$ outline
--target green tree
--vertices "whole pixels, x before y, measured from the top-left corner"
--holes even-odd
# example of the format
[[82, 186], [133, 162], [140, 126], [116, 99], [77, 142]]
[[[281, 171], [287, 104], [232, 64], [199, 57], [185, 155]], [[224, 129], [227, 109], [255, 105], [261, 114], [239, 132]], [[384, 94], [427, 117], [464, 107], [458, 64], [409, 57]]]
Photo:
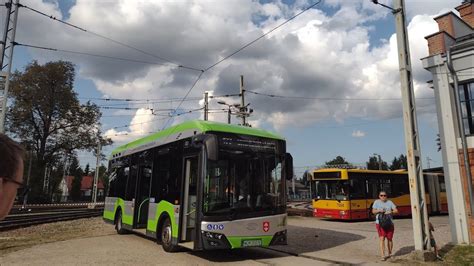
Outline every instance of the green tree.
[[407, 158], [405, 155], [401, 154], [400, 155], [398, 158], [396, 157], [395, 156], [391, 164], [390, 169], [390, 170], [407, 169]]
[[327, 166], [342, 165], [350, 165], [350, 163], [346, 161], [344, 157], [340, 156], [336, 156], [336, 158], [332, 160], [328, 161], [325, 163]]
[[89, 163], [87, 163], [84, 170], [84, 175], [86, 175], [86, 176], [90, 174], [90, 167]]
[[79, 161], [78, 161], [77, 157], [73, 157], [69, 169], [70, 173], [73, 177], [72, 185], [71, 187], [70, 196], [72, 200], [76, 201], [80, 200], [81, 196], [81, 185], [83, 173], [83, 171], [79, 165]]
[[369, 157], [369, 161], [365, 163], [367, 164], [367, 169], [372, 170], [379, 170], [381, 167], [381, 170], [388, 170], [388, 163], [382, 160], [383, 159], [379, 160], [378, 156], [374, 155]]
[[27, 66], [23, 72], [17, 71], [11, 77], [11, 110], [7, 117], [7, 129], [27, 146], [33, 149], [34, 165], [30, 182], [32, 188], [31, 195], [41, 195], [43, 191], [43, 181], [45, 169], [53, 167], [59, 163], [64, 154], [70, 154], [76, 150], [92, 151], [100, 140], [102, 146], [110, 145], [112, 140], [102, 138], [98, 130], [101, 113], [97, 105], [88, 102], [81, 105], [73, 88], [75, 72], [73, 63], [63, 61], [51, 62], [41, 65], [34, 61]]

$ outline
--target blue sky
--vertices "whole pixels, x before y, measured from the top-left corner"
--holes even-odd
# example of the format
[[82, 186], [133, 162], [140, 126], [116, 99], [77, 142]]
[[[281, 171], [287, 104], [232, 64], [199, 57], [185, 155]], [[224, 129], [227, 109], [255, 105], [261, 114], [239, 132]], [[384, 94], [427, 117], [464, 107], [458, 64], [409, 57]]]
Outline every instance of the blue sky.
[[[249, 89], [265, 93], [314, 97], [368, 98], [399, 98], [398, 73], [392, 54], [394, 48], [390, 41], [394, 33], [394, 21], [389, 11], [382, 8], [376, 9], [361, 0], [348, 1], [328, 0], [285, 26], [212, 71], [196, 86], [189, 97], [199, 97], [206, 89], [217, 95], [238, 90], [238, 75], [245, 74]], [[200, 20], [193, 21], [193, 9], [186, 12], [190, 24], [184, 30], [176, 15], [183, 11], [169, 3], [140, 2], [158, 9], [158, 14], [168, 19], [162, 21], [136, 6], [104, 1], [76, 1], [72, 0], [48, 1], [30, 0], [23, 3], [64, 18], [68, 21], [127, 43], [162, 54], [193, 65], [206, 65], [259, 35], [309, 3], [305, 1], [255, 1], [236, 2], [195, 4], [194, 8], [203, 8]], [[380, 154], [386, 162], [405, 152], [401, 103], [369, 101], [365, 103], [279, 100], [248, 94], [247, 99], [256, 113], [250, 120], [255, 125], [280, 133], [287, 139], [288, 150], [292, 153], [299, 173], [307, 167], [321, 165], [339, 154], [357, 165], [364, 164], [373, 153]], [[108, 62], [17, 47], [14, 56], [14, 68], [22, 70], [29, 61], [70, 60], [78, 66], [75, 88], [82, 102], [92, 98], [101, 98], [105, 95], [116, 98], [159, 98], [182, 97], [191, 84], [195, 73], [178, 74], [177, 69], [147, 68], [134, 63]], [[21, 10], [19, 21], [19, 33], [16, 41], [94, 53], [146, 60], [150, 58], [77, 32], [25, 10]], [[422, 100], [418, 121], [420, 130], [424, 167], [428, 156], [432, 159], [431, 166], [441, 166], [442, 160], [436, 146], [437, 127], [434, 101]], [[431, 18], [442, 10], [453, 8], [459, 1], [435, 1], [431, 10], [424, 10], [422, 1], [415, 1], [410, 5], [409, 20], [412, 32], [427, 35], [437, 29]], [[132, 140], [135, 127], [106, 131], [113, 127], [157, 119], [151, 115], [145, 121], [130, 111], [103, 110], [103, 132], [109, 132], [117, 143]], [[414, 71], [418, 97], [434, 97], [426, 83], [431, 77], [420, 68]], [[416, 47], [412, 47], [412, 56], [424, 57], [426, 48], [421, 35], [417, 36]], [[162, 29], [147, 40], [150, 29], [138, 33], [134, 27], [144, 27], [140, 23]], [[91, 154], [78, 153], [82, 165], [96, 163]], [[200, 106], [197, 100], [182, 107], [191, 109]], [[146, 130], [158, 130], [162, 124], [147, 125]], [[192, 114], [176, 120], [199, 118], [201, 114]], [[210, 117], [225, 122], [225, 114]], [[44, 36], [34, 35], [44, 28]], [[147, 117], [147, 110], [142, 110], [141, 117]], [[193, 39], [189, 42], [181, 41], [184, 37]], [[236, 5], [242, 10], [233, 14]], [[236, 38], [229, 34], [234, 29]], [[93, 101], [104, 106], [104, 101]], [[104, 150], [109, 153], [113, 146]], [[115, 116], [125, 113], [129, 116]]]

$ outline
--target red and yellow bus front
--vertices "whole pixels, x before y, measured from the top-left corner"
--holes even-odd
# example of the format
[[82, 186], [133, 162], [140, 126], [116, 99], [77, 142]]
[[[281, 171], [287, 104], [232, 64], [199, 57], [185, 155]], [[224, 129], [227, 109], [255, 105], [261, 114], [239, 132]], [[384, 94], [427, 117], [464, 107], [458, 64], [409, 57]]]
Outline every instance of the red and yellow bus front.
[[313, 199], [312, 203], [313, 209], [313, 216], [321, 218], [340, 219], [351, 219], [350, 200], [329, 200]]

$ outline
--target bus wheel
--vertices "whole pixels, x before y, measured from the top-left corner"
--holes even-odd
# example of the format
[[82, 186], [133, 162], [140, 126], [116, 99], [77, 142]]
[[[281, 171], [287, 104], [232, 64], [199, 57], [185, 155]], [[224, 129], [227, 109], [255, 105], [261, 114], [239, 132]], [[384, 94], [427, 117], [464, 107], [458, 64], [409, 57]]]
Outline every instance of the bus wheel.
[[120, 209], [117, 213], [115, 221], [115, 228], [118, 234], [125, 234], [126, 232], [127, 231], [123, 228], [122, 217], [122, 213]]
[[163, 225], [161, 229], [161, 241], [163, 248], [166, 252], [173, 252], [177, 251], [178, 247], [172, 243], [172, 228], [171, 223], [169, 218], [165, 218]]

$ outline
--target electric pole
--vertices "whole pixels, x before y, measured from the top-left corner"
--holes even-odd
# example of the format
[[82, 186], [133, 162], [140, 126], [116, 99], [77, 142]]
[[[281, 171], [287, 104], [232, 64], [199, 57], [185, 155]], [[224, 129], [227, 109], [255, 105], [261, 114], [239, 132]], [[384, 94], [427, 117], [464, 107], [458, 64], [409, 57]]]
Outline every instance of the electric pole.
[[415, 251], [426, 251], [431, 249], [429, 238], [429, 231], [427, 209], [425, 198], [425, 189], [423, 180], [422, 163], [416, 112], [415, 97], [413, 87], [412, 70], [411, 66], [408, 39], [406, 28], [405, 11], [405, 5], [404, 0], [394, 0], [394, 6], [393, 11], [396, 21], [396, 31], [398, 51], [400, 78], [401, 76], [401, 85], [405, 138], [407, 153], [407, 158], [412, 217]]
[[428, 156], [426, 157], [427, 161], [427, 168], [430, 169], [431, 168], [430, 163], [430, 161], [434, 161]]
[[245, 93], [244, 84], [244, 78], [242, 74], [240, 77], [240, 91], [241, 101], [240, 110], [240, 114], [242, 121], [242, 126], [246, 126], [246, 110], [244, 94]]
[[208, 103], [208, 93], [207, 90], [204, 94], [204, 120], [207, 121], [208, 121], [208, 114], [209, 110]]
[[99, 175], [100, 163], [101, 149], [101, 145], [100, 140], [99, 138], [98, 148], [97, 146], [96, 163], [96, 168], [94, 177], [93, 188], [92, 202], [95, 203], [97, 202], [97, 190]]
[[378, 154], [378, 158], [379, 170], [382, 170], [382, 162], [381, 155]]
[[[10, 0], [5, 3], [6, 11], [5, 25], [3, 34], [1, 42], [0, 61], [0, 99], [1, 103], [0, 108], [0, 134], [5, 132], [4, 126], [7, 109], [8, 91], [10, 83], [10, 79], [12, 64], [14, 46], [17, 22], [18, 18], [19, 4], [19, 0], [16, 0], [14, 5], [12, 0]], [[3, 63], [8, 60], [7, 64]]]
[[231, 124], [231, 108], [229, 105], [227, 113], [228, 116], [227, 119], [228, 124]]
[[[26, 187], [29, 187], [30, 178], [31, 174], [32, 163], [33, 157], [33, 152], [31, 146], [29, 146], [29, 162], [27, 175], [26, 182]], [[23, 199], [22, 210], [26, 209], [27, 202], [28, 198], [28, 193], [26, 193]]]

